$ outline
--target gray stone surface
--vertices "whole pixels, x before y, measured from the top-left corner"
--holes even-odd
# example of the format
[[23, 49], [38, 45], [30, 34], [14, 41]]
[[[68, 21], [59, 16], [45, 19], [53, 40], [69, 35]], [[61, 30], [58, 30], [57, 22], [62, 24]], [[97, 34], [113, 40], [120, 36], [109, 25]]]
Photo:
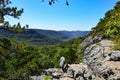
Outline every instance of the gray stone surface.
[[98, 45], [94, 44], [92, 45], [91, 45], [85, 49], [84, 54], [84, 61], [83, 62], [89, 65], [90, 64], [94, 62], [98, 62], [102, 60], [103, 56], [103, 52], [104, 48]]
[[85, 39], [81, 44], [81, 46], [87, 47], [90, 46], [90, 45], [95, 43], [101, 41], [103, 37], [100, 35], [98, 36], [96, 36], [93, 38], [90, 36]]
[[110, 56], [110, 60], [115, 61], [120, 61], [120, 51], [112, 51]]
[[108, 61], [120, 61], [120, 51], [112, 51], [108, 53], [108, 54], [103, 61], [103, 62]]
[[79, 76], [84, 77], [85, 71], [86, 71], [84, 67], [80, 67], [79, 69], [74, 72], [74, 77], [75, 79], [79, 77]]
[[62, 73], [55, 72], [51, 74], [52, 77], [58, 79], [64, 74]]
[[106, 56], [106, 58], [102, 61], [101, 62], [103, 63], [110, 60], [110, 56]]
[[61, 57], [60, 60], [60, 67], [62, 68], [63, 72], [67, 72], [67, 70], [69, 67], [67, 63], [66, 62], [65, 58], [63, 57]]
[[50, 68], [46, 70], [44, 70], [42, 74], [44, 74], [48, 75], [53, 73], [57, 73], [55, 72], [59, 73], [63, 73], [63, 71], [59, 68]]
[[42, 75], [40, 76], [31, 76], [30, 75], [29, 80], [44, 80], [44, 76], [46, 75]]
[[69, 67], [67, 70], [67, 76], [74, 78], [72, 77], [74, 77], [74, 73], [73, 69]]
[[84, 73], [84, 77], [88, 80], [91, 80], [93, 75], [93, 72], [91, 70], [89, 71], [85, 74]]
[[60, 67], [63, 67], [65, 63], [66, 62], [64, 57], [61, 57], [60, 60]]
[[[90, 75], [89, 70], [85, 75], [84, 73], [84, 77], [87, 79], [90, 80], [91, 77], [89, 79], [88, 79], [88, 75], [89, 76], [92, 76], [92, 78], [91, 80], [109, 80], [110, 77], [114, 75], [115, 76], [113, 71], [109, 66], [108, 64], [107, 66], [103, 65], [105, 62], [110, 60], [115, 61], [119, 61], [120, 59], [120, 51], [112, 51], [109, 49], [107, 49], [114, 45], [112, 43], [110, 40], [103, 40], [105, 41], [101, 41], [101, 45], [93, 44], [90, 45], [85, 49], [84, 54], [84, 60], [83, 62], [89, 66], [89, 68], [94, 72], [91, 74]], [[108, 44], [103, 42], [109, 42]], [[108, 46], [107, 47], [107, 48], [104, 47]], [[94, 76], [93, 78], [93, 74]], [[105, 50], [106, 49], [108, 50]]]

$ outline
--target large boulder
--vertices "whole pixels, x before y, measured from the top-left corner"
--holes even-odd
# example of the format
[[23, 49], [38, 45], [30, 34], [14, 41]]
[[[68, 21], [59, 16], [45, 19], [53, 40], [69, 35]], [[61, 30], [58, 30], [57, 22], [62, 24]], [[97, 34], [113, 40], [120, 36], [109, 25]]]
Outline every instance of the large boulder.
[[63, 67], [66, 62], [65, 58], [63, 57], [61, 57], [60, 60], [60, 67]]
[[103, 54], [104, 48], [98, 45], [94, 44], [92, 45], [91, 45], [85, 49], [84, 54], [84, 62], [83, 60], [84, 63], [89, 65], [90, 64], [94, 63], [95, 62], [100, 62], [103, 58]]
[[106, 56], [102, 62], [111, 61], [120, 61], [120, 51], [113, 51], [109, 52], [107, 56]]
[[61, 57], [60, 60], [60, 67], [62, 68], [63, 72], [67, 72], [68, 67], [69, 67], [67, 63], [66, 62], [65, 58], [63, 57]]
[[112, 51], [111, 54], [110, 52], [108, 56], [110, 56], [110, 60], [115, 61], [120, 61], [120, 51]]

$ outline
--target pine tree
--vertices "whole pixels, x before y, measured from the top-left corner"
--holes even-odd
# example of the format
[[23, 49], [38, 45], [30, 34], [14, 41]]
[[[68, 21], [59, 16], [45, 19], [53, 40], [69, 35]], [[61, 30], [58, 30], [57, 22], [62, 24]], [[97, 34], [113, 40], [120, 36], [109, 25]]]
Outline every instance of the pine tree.
[[27, 25], [28, 26], [21, 27], [20, 23], [19, 23], [16, 25], [11, 26], [8, 21], [5, 21], [5, 16], [11, 16], [11, 17], [19, 19], [19, 18], [23, 12], [23, 9], [18, 10], [17, 7], [12, 7], [8, 6], [12, 3], [10, 0], [0, 0], [0, 29], [9, 31], [15, 33], [20, 33], [26, 30], [24, 29], [29, 26]]

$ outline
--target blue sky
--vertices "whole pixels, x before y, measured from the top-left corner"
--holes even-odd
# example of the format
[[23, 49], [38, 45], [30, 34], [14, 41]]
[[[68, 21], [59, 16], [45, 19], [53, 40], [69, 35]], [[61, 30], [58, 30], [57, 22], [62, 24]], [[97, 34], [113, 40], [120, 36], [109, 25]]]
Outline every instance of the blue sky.
[[68, 0], [70, 5], [68, 6], [65, 5], [65, 0], [57, 0], [59, 1], [55, 3], [57, 4], [51, 5], [53, 6], [48, 5], [48, 0], [42, 3], [41, 0], [10, 0], [12, 1], [12, 5], [10, 6], [16, 6], [19, 8], [17, 9], [24, 8], [24, 12], [20, 18], [19, 20], [15, 19], [11, 19], [13, 18], [7, 16], [6, 19], [7, 20], [12, 24], [19, 22], [23, 25], [28, 24], [29, 26], [29, 28], [53, 30], [70, 30], [68, 31], [75, 30], [90, 30], [91, 28], [96, 26], [99, 21], [100, 18], [103, 18], [105, 13], [109, 10], [113, 8], [118, 0]]

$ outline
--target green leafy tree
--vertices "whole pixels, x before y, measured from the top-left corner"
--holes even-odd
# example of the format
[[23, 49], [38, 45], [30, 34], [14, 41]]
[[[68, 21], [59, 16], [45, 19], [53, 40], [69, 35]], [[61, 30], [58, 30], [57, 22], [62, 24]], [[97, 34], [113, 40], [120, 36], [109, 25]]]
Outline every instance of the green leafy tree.
[[120, 1], [118, 1], [114, 7], [114, 8], [105, 13], [105, 17], [103, 19], [99, 19], [101, 20], [99, 21], [96, 27], [92, 28], [92, 30], [91, 34], [93, 37], [97, 35], [101, 35], [105, 38], [108, 38], [114, 41], [115, 45], [116, 44], [113, 49], [120, 49], [119, 45], [120, 46], [119, 40], [120, 42]]
[[108, 11], [108, 12], [105, 13], [105, 17], [103, 19], [99, 19], [101, 20], [99, 21], [96, 27], [92, 28], [92, 34], [93, 36], [98, 35], [108, 36], [112, 38], [114, 38], [120, 35], [117, 34], [120, 34], [120, 16], [119, 18], [120, 14], [120, 1], [118, 1], [113, 9]]

